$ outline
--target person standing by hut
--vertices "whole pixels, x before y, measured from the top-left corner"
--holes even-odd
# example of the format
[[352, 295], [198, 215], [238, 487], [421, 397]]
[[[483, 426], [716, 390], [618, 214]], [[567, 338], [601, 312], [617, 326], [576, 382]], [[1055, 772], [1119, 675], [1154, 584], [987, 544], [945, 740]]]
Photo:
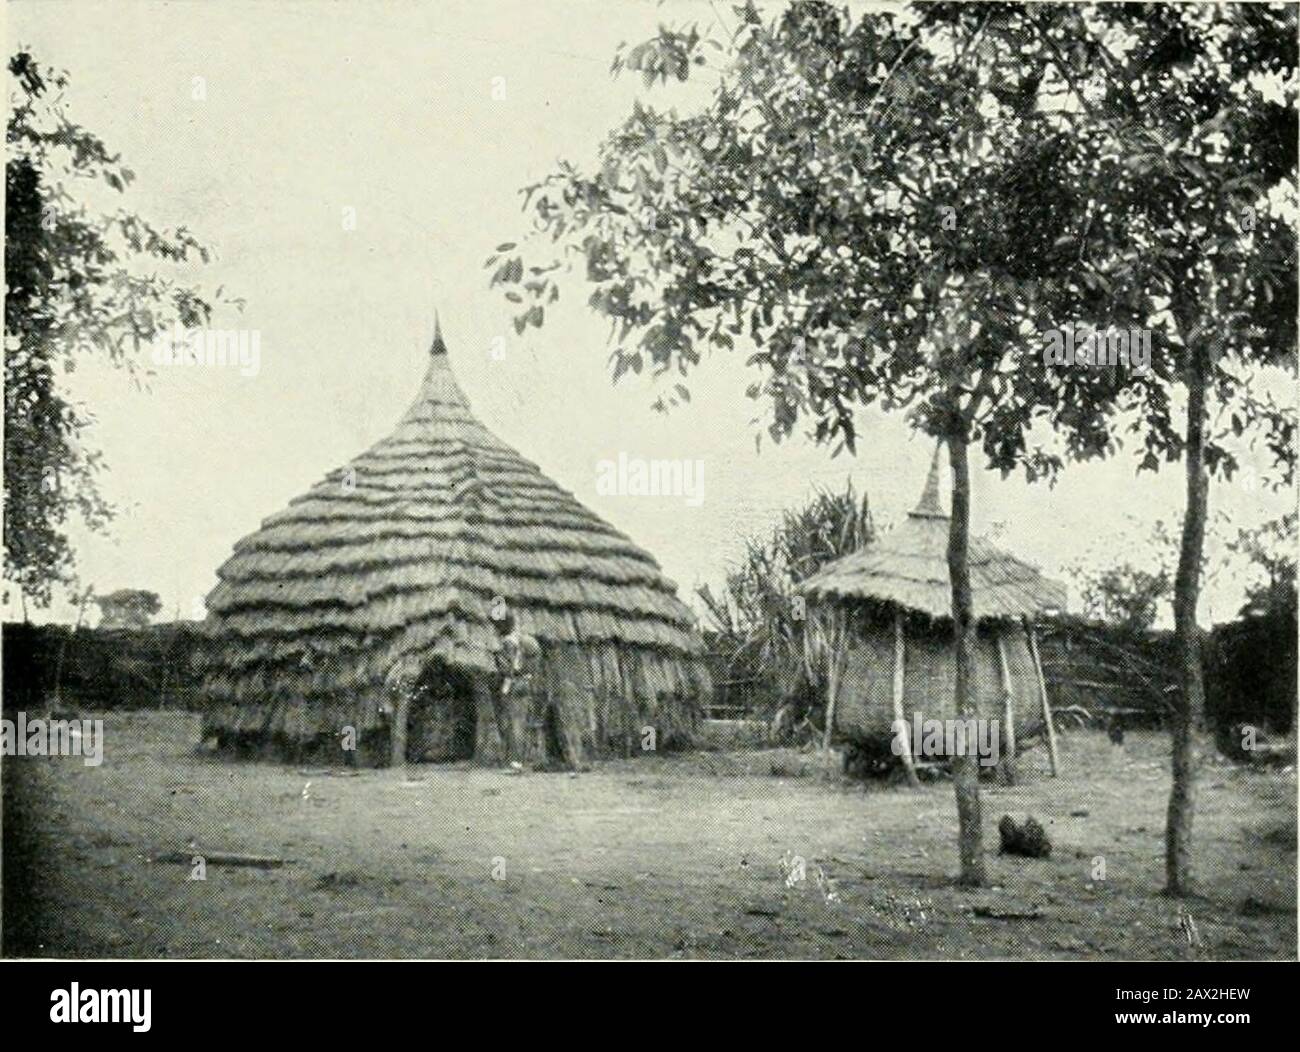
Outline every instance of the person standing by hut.
[[[493, 694], [493, 704], [496, 710], [498, 727], [502, 730], [507, 757], [514, 766], [524, 760], [533, 743], [530, 739], [534, 715], [535, 679], [541, 656], [540, 646], [535, 638], [521, 630], [513, 611], [503, 606], [494, 610], [492, 617], [498, 636], [498, 645], [495, 655], [497, 682]], [[525, 737], [526, 726], [530, 733], [530, 738]]]
[[407, 761], [408, 728], [412, 711], [416, 711], [422, 699], [424, 688], [421, 678], [421, 667], [416, 655], [404, 655], [394, 662], [385, 677], [383, 701], [380, 706], [380, 718], [388, 723], [389, 753], [389, 765], [396, 768], [404, 768]]

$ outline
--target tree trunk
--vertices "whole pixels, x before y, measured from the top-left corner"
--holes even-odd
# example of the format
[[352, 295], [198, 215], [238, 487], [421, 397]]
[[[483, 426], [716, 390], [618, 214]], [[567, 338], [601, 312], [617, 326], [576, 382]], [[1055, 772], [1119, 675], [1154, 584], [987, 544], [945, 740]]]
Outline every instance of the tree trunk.
[[56, 666], [54, 686], [53, 710], [57, 711], [62, 709], [61, 687], [67, 649], [71, 638], [80, 630], [84, 617], [85, 610], [93, 592], [93, 588], [87, 588], [86, 592], [79, 598], [78, 611], [78, 616], [70, 634], [63, 637]]
[[1192, 892], [1191, 851], [1195, 799], [1196, 727], [1204, 708], [1204, 688], [1197, 609], [1208, 500], [1208, 479], [1204, 460], [1206, 391], [1206, 361], [1202, 348], [1189, 346], [1184, 371], [1188, 397], [1185, 443], [1186, 503], [1174, 595], [1175, 646], [1179, 657], [1181, 691], [1176, 699], [1172, 722], [1172, 786], [1167, 815], [1166, 840], [1166, 894], [1185, 897]]
[[[979, 716], [974, 665], [976, 640], [968, 557], [970, 496], [970, 480], [967, 445], [964, 430], [947, 437], [952, 477], [952, 502], [947, 557], [951, 585], [956, 671], [955, 705], [957, 718], [964, 726]], [[982, 886], [986, 880], [982, 841], [982, 824], [975, 741], [969, 741], [953, 760], [954, 782], [959, 824], [960, 883], [967, 886]]]

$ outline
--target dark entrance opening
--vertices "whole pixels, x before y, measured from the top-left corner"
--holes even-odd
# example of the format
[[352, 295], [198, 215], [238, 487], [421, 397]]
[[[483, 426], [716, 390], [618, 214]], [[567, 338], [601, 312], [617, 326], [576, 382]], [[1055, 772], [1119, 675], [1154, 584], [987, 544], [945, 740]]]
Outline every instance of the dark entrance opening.
[[475, 754], [477, 714], [473, 684], [470, 674], [435, 659], [427, 665], [417, 682], [409, 715], [406, 757], [409, 762], [448, 762], [473, 758]]

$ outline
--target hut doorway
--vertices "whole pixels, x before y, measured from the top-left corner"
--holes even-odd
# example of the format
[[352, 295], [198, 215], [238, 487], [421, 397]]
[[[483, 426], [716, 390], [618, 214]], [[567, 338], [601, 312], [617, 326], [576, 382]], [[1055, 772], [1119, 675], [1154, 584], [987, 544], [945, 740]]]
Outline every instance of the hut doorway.
[[408, 717], [406, 756], [407, 762], [450, 762], [474, 758], [476, 742], [476, 702], [471, 675], [464, 671], [435, 658], [425, 666], [416, 684]]

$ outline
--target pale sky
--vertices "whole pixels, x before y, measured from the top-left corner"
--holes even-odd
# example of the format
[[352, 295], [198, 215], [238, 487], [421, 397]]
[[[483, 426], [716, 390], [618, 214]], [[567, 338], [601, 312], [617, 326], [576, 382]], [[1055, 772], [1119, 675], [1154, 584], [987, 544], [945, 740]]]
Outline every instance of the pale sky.
[[[138, 178], [121, 204], [162, 225], [185, 224], [220, 256], [202, 279], [248, 301], [244, 312], [214, 322], [259, 331], [260, 370], [250, 377], [233, 368], [162, 368], [142, 393], [122, 374], [85, 361], [67, 383], [98, 418], [89, 438], [107, 457], [103, 492], [121, 511], [105, 537], [73, 530], [82, 580], [101, 594], [125, 586], [158, 591], [167, 616], [193, 617], [235, 542], [321, 477], [391, 431], [417, 391], [437, 310], [456, 374], [483, 423], [657, 557], [689, 602], [698, 583], [717, 587], [744, 534], [764, 530], [817, 484], [839, 489], [850, 474], [883, 521], [897, 521], [918, 498], [933, 447], [898, 418], [863, 414], [859, 454], [835, 459], [805, 439], [756, 451], [751, 419], [767, 410], [745, 398], [744, 350], [710, 360], [691, 383], [693, 403], [663, 418], [649, 409], [656, 393], [644, 378], [609, 382], [607, 326], [584, 306], [590, 290], [573, 281], [541, 330], [515, 337], [508, 304], [488, 285], [483, 263], [496, 244], [525, 232], [518, 189], [546, 174], [560, 157], [584, 162], [642, 89], [636, 79], [611, 80], [608, 69], [618, 42], [646, 39], [661, 20], [712, 23], [731, 3], [634, 0], [440, 0], [436, 3], [250, 4], [14, 3], [7, 6], [9, 51], [20, 44], [71, 75], [68, 112], [123, 156]], [[1182, 509], [1182, 467], [1137, 477], [1131, 455], [1100, 465], [1068, 468], [1055, 490], [979, 471], [974, 488], [974, 528], [1052, 573], [1080, 558], [1125, 560], [1156, 519], [1177, 522]], [[703, 501], [598, 494], [598, 462], [619, 456], [703, 461]], [[1295, 494], [1215, 485], [1211, 510], [1229, 512], [1233, 529], [1273, 518], [1294, 506]], [[1241, 576], [1226, 573], [1202, 603], [1203, 621], [1230, 619], [1241, 600]], [[648, 94], [687, 109], [699, 87]], [[71, 620], [71, 605], [61, 600], [33, 619]], [[344, 230], [345, 209], [355, 209], [356, 229]]]

